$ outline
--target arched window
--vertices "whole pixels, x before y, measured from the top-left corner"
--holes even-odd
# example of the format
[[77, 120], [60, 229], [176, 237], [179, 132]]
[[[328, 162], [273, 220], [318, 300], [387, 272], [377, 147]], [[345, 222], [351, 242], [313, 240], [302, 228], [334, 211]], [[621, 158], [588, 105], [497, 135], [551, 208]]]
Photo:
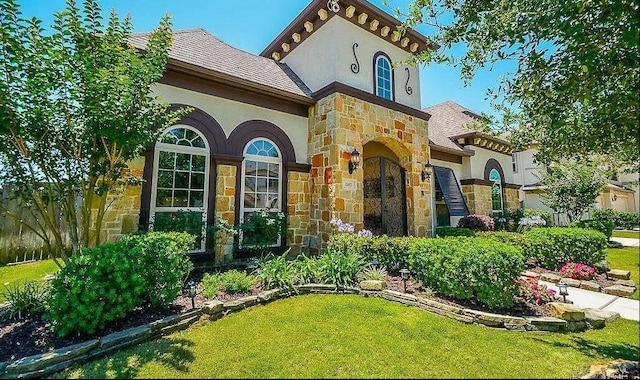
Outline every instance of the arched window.
[[491, 169], [489, 176], [489, 180], [493, 182], [491, 190], [492, 208], [493, 214], [503, 214], [502, 179], [500, 173], [495, 169]]
[[155, 148], [150, 217], [150, 228], [156, 231], [184, 231], [198, 236], [193, 250], [205, 250], [205, 231], [209, 176], [209, 148], [206, 140], [200, 132], [191, 127], [184, 125], [175, 125], [165, 131], [156, 144]]
[[375, 55], [374, 62], [374, 80], [375, 94], [380, 97], [390, 100], [393, 100], [393, 73], [391, 61], [386, 54], [380, 52]]
[[[243, 154], [241, 196], [241, 222], [247, 222], [256, 213], [273, 217], [282, 217], [282, 156], [277, 146], [270, 140], [263, 138], [257, 138], [250, 141], [245, 147]], [[260, 232], [256, 230], [252, 234], [244, 230], [241, 238], [243, 245], [248, 246], [255, 245], [260, 239], [256, 236]], [[281, 236], [268, 241], [269, 245], [274, 246], [281, 245]]]

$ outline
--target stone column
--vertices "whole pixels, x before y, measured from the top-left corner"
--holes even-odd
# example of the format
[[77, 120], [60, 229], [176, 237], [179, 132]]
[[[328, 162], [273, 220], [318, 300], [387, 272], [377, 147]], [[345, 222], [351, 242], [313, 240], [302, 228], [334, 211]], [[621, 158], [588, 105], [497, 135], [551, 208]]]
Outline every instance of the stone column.
[[[218, 164], [216, 167], [216, 172], [215, 217], [214, 221], [221, 219], [227, 221], [230, 225], [234, 225], [235, 219], [235, 209], [236, 191], [240, 191], [236, 187], [237, 165]], [[233, 250], [234, 236], [228, 236], [226, 240], [222, 245], [223, 257], [223, 261], [230, 261], [233, 256]]]

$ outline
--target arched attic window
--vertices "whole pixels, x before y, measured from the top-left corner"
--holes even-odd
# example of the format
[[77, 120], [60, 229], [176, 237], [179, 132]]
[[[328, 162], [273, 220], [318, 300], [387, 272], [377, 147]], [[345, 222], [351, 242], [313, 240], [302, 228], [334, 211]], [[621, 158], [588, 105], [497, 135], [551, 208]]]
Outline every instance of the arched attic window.
[[394, 100], [394, 79], [392, 63], [389, 57], [384, 52], [379, 52], [374, 55], [374, 87], [376, 96], [389, 100]]

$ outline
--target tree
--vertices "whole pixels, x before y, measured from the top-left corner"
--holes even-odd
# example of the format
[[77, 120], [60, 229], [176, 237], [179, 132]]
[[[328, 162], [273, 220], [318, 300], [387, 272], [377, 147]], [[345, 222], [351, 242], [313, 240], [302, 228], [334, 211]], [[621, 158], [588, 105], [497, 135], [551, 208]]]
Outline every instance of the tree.
[[[176, 122], [187, 110], [169, 111], [168, 106], [152, 95], [151, 88], [162, 76], [166, 65], [172, 36], [170, 18], [165, 16], [151, 36], [146, 51], [142, 53], [127, 43], [133, 26], [128, 16], [121, 20], [113, 10], [105, 26], [96, 0], [85, 0], [82, 11], [77, 8], [74, 0], [67, 0], [66, 9], [56, 14], [51, 33], [47, 34], [37, 19], [23, 20], [15, 0], [1, 0], [0, 8], [0, 180], [9, 184], [30, 218], [24, 226], [41, 238], [52, 256], [67, 262], [69, 253], [77, 253], [84, 247], [102, 242], [101, 232], [104, 215], [112, 202], [109, 196], [117, 188], [138, 184], [140, 179], [127, 176], [127, 162], [139, 156], [144, 148], [150, 145], [166, 126]], [[16, 219], [21, 216], [5, 204], [0, 204], [0, 211]], [[66, 233], [71, 246], [66, 241]]]
[[[497, 89], [490, 89], [488, 95], [496, 99], [503, 95], [507, 105], [517, 105], [522, 114], [520, 128], [512, 136], [517, 148], [535, 141], [542, 145], [536, 159], [546, 163], [563, 158], [584, 158], [593, 153], [614, 155], [623, 162], [638, 168], [638, 152], [640, 129], [638, 121], [640, 80], [639, 49], [639, 0], [604, 0], [600, 1], [550, 0], [473, 1], [469, 0], [411, 0], [401, 30], [419, 25], [426, 25], [438, 49], [418, 52], [410, 60], [414, 62], [431, 63], [451, 63], [460, 67], [462, 76], [467, 84], [479, 68], [509, 60], [517, 62], [517, 70], [503, 77]], [[461, 45], [467, 51], [459, 58], [455, 53]]]
[[597, 162], [573, 162], [555, 163], [551, 165], [549, 170], [542, 173], [539, 177], [540, 183], [545, 189], [541, 196], [542, 202], [556, 212], [562, 213], [566, 214], [570, 222], [580, 220], [581, 216], [591, 208], [607, 182], [607, 172], [602, 167], [602, 163]]

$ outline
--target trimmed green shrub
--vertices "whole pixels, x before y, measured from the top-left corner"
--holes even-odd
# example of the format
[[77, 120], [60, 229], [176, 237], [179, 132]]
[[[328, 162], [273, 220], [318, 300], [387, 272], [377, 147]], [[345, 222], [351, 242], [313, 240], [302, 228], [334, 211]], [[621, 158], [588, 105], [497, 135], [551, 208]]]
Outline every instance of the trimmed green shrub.
[[334, 284], [339, 287], [344, 287], [356, 283], [358, 279], [358, 273], [362, 271], [367, 263], [359, 253], [335, 251], [327, 249], [323, 255], [317, 259], [325, 280], [329, 284]]
[[574, 227], [587, 229], [594, 230], [598, 231], [604, 234], [609, 241], [613, 232], [614, 226], [614, 222], [610, 220], [604, 219], [588, 219], [572, 222], [568, 227]]
[[617, 212], [614, 226], [626, 229], [632, 229], [640, 225], [640, 214], [635, 212]]
[[439, 237], [458, 236], [463, 236], [472, 237], [475, 235], [473, 230], [467, 228], [455, 227], [448, 227], [445, 226], [441, 227], [437, 227], [435, 236]]
[[633, 212], [620, 212], [613, 209], [593, 209], [591, 213], [592, 218], [598, 220], [607, 220], [613, 222], [615, 228], [616, 227], [627, 229], [631, 229], [636, 226], [640, 225], [640, 214]]
[[233, 269], [228, 271], [220, 273], [210, 274], [208, 273], [204, 275], [202, 281], [203, 295], [208, 298], [215, 298], [219, 290], [222, 289], [228, 294], [246, 293], [250, 291], [257, 280], [253, 276], [248, 275], [244, 272]]
[[528, 257], [534, 258], [539, 265], [547, 269], [556, 270], [568, 262], [582, 263], [592, 266], [605, 258], [606, 254], [604, 250], [607, 246], [607, 237], [602, 233], [597, 231], [578, 228], [552, 227], [550, 228], [538, 228], [530, 230], [525, 233], [526, 238], [524, 249], [524, 254]]
[[526, 243], [526, 235], [519, 233], [515, 232], [499, 231], [483, 231], [481, 232], [476, 232], [476, 236], [478, 237], [490, 239], [504, 243], [510, 244], [521, 248], [521, 249], [525, 247]]
[[382, 265], [389, 269], [396, 269], [407, 268], [409, 264], [409, 253], [412, 242], [416, 238], [410, 237], [391, 237], [384, 235], [372, 239], [370, 248], [362, 255], [366, 261], [370, 262], [375, 259]]
[[144, 294], [147, 301], [155, 308], [167, 308], [181, 292], [185, 281], [193, 265], [187, 254], [194, 243], [195, 237], [187, 233], [175, 232], [153, 232], [144, 234], [124, 236], [121, 241], [127, 251], [138, 258], [136, 263], [145, 281], [145, 287]]
[[96, 330], [103, 329], [107, 323], [124, 317], [142, 303], [146, 287], [143, 270], [136, 265], [138, 261], [137, 254], [124, 248], [123, 243], [108, 243], [92, 248], [87, 248], [79, 254], [71, 256], [69, 263], [61, 269], [52, 281], [51, 297], [47, 301], [48, 312], [44, 315], [50, 322], [53, 330], [62, 337], [74, 332], [92, 335]]
[[441, 239], [417, 239], [412, 243], [410, 268], [423, 285], [441, 294], [461, 300], [475, 298], [480, 302], [490, 307], [501, 308], [507, 308], [513, 305], [513, 297], [518, 294], [518, 288], [515, 281], [521, 274], [524, 269], [524, 258], [520, 249], [510, 245], [492, 240], [480, 238], [456, 237], [449, 237]]
[[44, 316], [51, 322], [52, 328], [59, 336], [65, 336], [73, 332], [91, 334], [105, 327], [107, 323], [122, 318], [139, 306], [150, 304], [157, 307], [166, 307], [175, 299], [182, 289], [183, 281], [192, 265], [186, 255], [194, 240], [192, 235], [174, 232], [170, 233], [154, 232], [148, 234], [129, 236], [116, 243], [108, 243], [92, 248], [85, 249], [79, 254], [72, 256], [69, 263], [58, 273], [51, 283], [51, 295], [47, 301], [47, 312]]
[[458, 221], [458, 227], [470, 229], [476, 231], [494, 231], [494, 221], [492, 217], [487, 215], [472, 214], [466, 216], [462, 218]]

